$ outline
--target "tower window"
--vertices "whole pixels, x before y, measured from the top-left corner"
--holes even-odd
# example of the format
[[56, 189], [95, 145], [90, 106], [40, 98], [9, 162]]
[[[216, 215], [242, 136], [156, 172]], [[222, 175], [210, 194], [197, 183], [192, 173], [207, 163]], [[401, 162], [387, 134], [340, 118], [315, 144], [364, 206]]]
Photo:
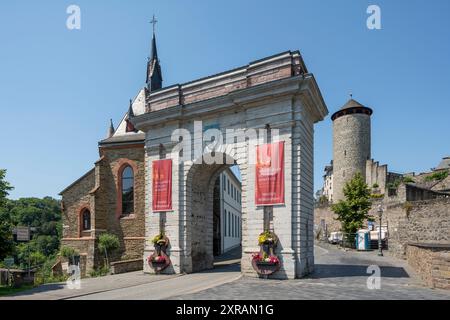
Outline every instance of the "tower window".
[[85, 209], [82, 213], [82, 231], [86, 231], [91, 229], [91, 215], [89, 210], [87, 209]]
[[129, 165], [123, 170], [121, 180], [122, 178], [122, 214], [127, 215], [133, 213], [134, 209], [134, 174], [132, 169]]

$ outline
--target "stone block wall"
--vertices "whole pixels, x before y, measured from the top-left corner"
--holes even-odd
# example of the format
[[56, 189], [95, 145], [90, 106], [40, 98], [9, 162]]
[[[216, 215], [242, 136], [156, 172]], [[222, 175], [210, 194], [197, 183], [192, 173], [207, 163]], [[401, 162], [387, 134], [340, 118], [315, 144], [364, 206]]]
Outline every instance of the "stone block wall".
[[336, 232], [341, 230], [341, 222], [335, 219], [336, 217], [335, 213], [332, 211], [330, 206], [321, 206], [323, 207], [318, 207], [314, 208], [314, 224], [316, 228], [321, 228], [322, 224], [322, 220], [324, 220], [328, 234], [332, 232]]
[[[73, 240], [63, 239], [61, 241], [61, 246], [65, 246], [73, 248], [80, 254], [80, 264], [81, 276], [84, 277], [88, 275], [90, 271], [92, 271], [98, 265], [100, 260], [98, 255], [95, 251], [96, 240], [93, 238], [83, 238], [81, 239], [71, 239]], [[67, 260], [61, 257], [61, 262], [67, 262]]]
[[[282, 261], [282, 268], [272, 277], [279, 278], [293, 278], [302, 276], [312, 271], [314, 266], [313, 243], [314, 236], [312, 175], [313, 155], [313, 119], [309, 117], [304, 104], [299, 99], [294, 106], [292, 99], [267, 100], [256, 108], [248, 108], [241, 117], [236, 117], [232, 109], [225, 113], [212, 124], [208, 118], [204, 120], [203, 126], [214, 124], [220, 128], [250, 128], [263, 129], [268, 122], [273, 130], [279, 129], [279, 139], [285, 142], [285, 205], [273, 206], [270, 226], [279, 237], [280, 243], [276, 253]], [[205, 165], [198, 165], [188, 161], [178, 163], [175, 155], [167, 154], [174, 159], [173, 172], [173, 211], [165, 213], [151, 213], [151, 192], [146, 192], [146, 203], [149, 214], [146, 223], [146, 237], [149, 239], [159, 232], [162, 223], [171, 242], [170, 253], [172, 265], [163, 272], [191, 272], [198, 269], [192, 262], [199, 260], [192, 254], [203, 252], [203, 247], [211, 249], [211, 254], [204, 252], [208, 256], [212, 256], [212, 193], [215, 177], [227, 166]], [[236, 149], [228, 155], [233, 158], [240, 170], [242, 179], [242, 238], [243, 254], [241, 264], [242, 273], [249, 276], [257, 276], [251, 265], [251, 254], [259, 251], [257, 240], [260, 233], [264, 231], [264, 207], [255, 205], [254, 197], [255, 171], [255, 163], [248, 163], [247, 155], [253, 152], [249, 143], [244, 141], [236, 144]], [[175, 128], [182, 127], [192, 132], [193, 123], [167, 123], [162, 127], [152, 129], [146, 141], [146, 160], [149, 174], [146, 175], [146, 188], [151, 191], [151, 183], [152, 161], [159, 159], [158, 146], [162, 143], [170, 153], [172, 145], [170, 141], [170, 135]], [[145, 250], [144, 260], [153, 252], [153, 245], [148, 241]], [[213, 266], [207, 258], [203, 258], [204, 264], [200, 268], [207, 268]], [[204, 215], [204, 207], [210, 206], [211, 215]], [[145, 263], [143, 271], [153, 273], [152, 269]], [[194, 145], [202, 144], [201, 136], [199, 140], [194, 139]], [[294, 109], [296, 119], [292, 118]]]
[[379, 165], [379, 162], [376, 162], [372, 159], [366, 161], [366, 173], [365, 180], [368, 187], [372, 189], [374, 184], [378, 184], [378, 188], [376, 188], [380, 194], [386, 194], [386, 188], [388, 172], [387, 171], [387, 165]]
[[[120, 249], [112, 255], [111, 260], [115, 261], [122, 260], [136, 259], [142, 257], [145, 232], [145, 214], [144, 210], [145, 206], [145, 186], [144, 149], [143, 144], [123, 147], [101, 148], [102, 161], [99, 164], [100, 178], [100, 184], [98, 192], [96, 194], [96, 216], [97, 228], [101, 231], [105, 231], [117, 235], [120, 240]], [[121, 216], [121, 210], [118, 197], [122, 196], [119, 189], [120, 169], [129, 164], [133, 168], [134, 178], [134, 212], [128, 216]]]
[[406, 256], [408, 263], [421, 277], [425, 284], [431, 287], [450, 290], [450, 243], [446, 245], [432, 244], [408, 244], [406, 250]]
[[216, 75], [179, 85], [175, 85], [149, 94], [147, 101], [147, 112], [155, 111], [183, 104], [189, 104], [217, 97], [223, 96], [231, 92], [290, 77], [294, 75], [298, 75], [307, 71], [299, 52], [285, 52], [264, 61], [255, 61], [246, 66], [224, 73]]
[[[63, 200], [63, 234], [62, 245], [75, 248], [85, 259], [86, 263], [84, 274], [103, 265], [103, 255], [98, 253], [96, 248], [98, 236], [103, 232], [107, 232], [117, 235], [120, 241], [120, 249], [110, 255], [110, 261], [116, 261], [132, 259], [141, 259], [143, 255], [145, 235], [144, 230], [145, 218], [144, 207], [145, 186], [144, 149], [143, 144], [100, 148], [101, 159], [95, 163], [95, 168], [62, 192]], [[118, 213], [118, 197], [121, 193], [118, 189], [119, 169], [128, 163], [133, 169], [135, 182], [134, 197], [135, 210], [131, 215], [121, 217]], [[91, 230], [80, 232], [80, 213], [85, 208], [89, 209], [91, 214]]]
[[408, 243], [450, 243], [450, 198], [443, 199], [439, 199], [422, 201], [406, 202], [388, 205], [384, 213], [384, 217], [387, 221], [389, 232], [389, 251], [394, 255], [400, 257], [404, 257], [406, 253], [406, 247]]
[[333, 121], [333, 201], [336, 202], [344, 198], [343, 190], [345, 183], [353, 178], [356, 173], [361, 173], [363, 177], [366, 177], [366, 162], [371, 156], [371, 124], [370, 115], [362, 114], [356, 114], [346, 115], [339, 117]]
[[142, 258], [138, 259], [128, 260], [124, 260], [111, 263], [111, 274], [117, 274], [129, 272], [142, 270], [143, 269]]
[[95, 198], [89, 193], [95, 186], [95, 175], [94, 170], [91, 170], [76, 182], [73, 186], [63, 193], [62, 210], [63, 234], [63, 238], [80, 238], [80, 216], [82, 209], [87, 208], [91, 211], [91, 222], [92, 218], [95, 213]]

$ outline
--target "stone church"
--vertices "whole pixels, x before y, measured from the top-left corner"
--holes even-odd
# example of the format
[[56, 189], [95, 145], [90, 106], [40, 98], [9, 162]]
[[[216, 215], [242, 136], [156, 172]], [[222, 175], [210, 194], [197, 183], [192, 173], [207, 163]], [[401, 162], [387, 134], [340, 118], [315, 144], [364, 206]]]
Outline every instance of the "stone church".
[[[155, 272], [147, 262], [154, 249], [151, 238], [162, 232], [170, 239], [169, 255], [171, 263], [164, 273], [187, 273], [213, 268], [213, 213], [214, 183], [221, 173], [230, 168], [228, 158], [240, 170], [242, 182], [239, 203], [242, 207], [241, 218], [232, 220], [239, 224], [242, 247], [241, 271], [250, 276], [257, 275], [252, 264], [252, 254], [259, 251], [257, 236], [266, 229], [276, 233], [278, 242], [275, 253], [280, 261], [279, 269], [271, 278], [291, 279], [309, 274], [314, 268], [313, 239], [313, 148], [314, 124], [324, 119], [328, 111], [313, 74], [309, 72], [299, 51], [287, 51], [252, 62], [244, 66], [183, 84], [162, 87], [162, 72], [157, 53], [156, 40], [154, 31], [147, 68], [146, 85], [129, 104], [128, 110], [116, 129], [111, 122], [107, 138], [99, 142], [99, 158], [90, 171], [62, 191], [63, 229], [62, 246], [75, 247], [81, 256], [81, 269], [84, 274], [102, 264], [103, 258], [97, 249], [99, 235], [104, 232], [116, 234], [120, 239], [121, 247], [110, 260], [115, 262], [114, 269], [143, 270], [147, 273]], [[231, 152], [228, 148], [211, 151], [228, 159], [226, 164], [196, 164], [197, 159], [180, 163], [178, 159], [180, 155], [172, 152], [175, 143], [170, 138], [175, 129], [183, 128], [193, 134], [194, 122], [201, 120], [205, 127], [214, 128], [224, 133], [229, 128], [277, 130], [285, 149], [283, 184], [286, 190], [283, 201], [274, 205], [257, 205], [255, 199], [255, 164], [248, 161], [253, 151], [248, 140], [236, 142]], [[167, 159], [174, 162], [172, 174], [173, 208], [165, 212], [152, 211], [153, 162]], [[193, 135], [195, 144], [204, 144]], [[263, 143], [270, 143], [267, 135]]]
[[151, 56], [147, 64], [146, 87], [140, 90], [134, 100], [130, 100], [128, 110], [117, 127], [113, 126], [112, 119], [106, 138], [98, 143], [100, 157], [95, 163], [93, 168], [61, 192], [63, 216], [63, 237], [61, 245], [75, 248], [80, 253], [82, 270], [85, 273], [101, 265], [104, 257], [99, 255], [96, 249], [99, 234], [109, 232], [117, 235], [121, 242], [121, 248], [111, 260], [133, 261], [137, 259], [137, 264], [142, 270], [142, 257], [144, 249], [145, 232], [144, 155], [145, 133], [135, 129], [129, 119], [135, 115], [145, 113], [145, 99], [149, 92], [162, 88], [162, 72], [158, 57], [155, 34], [153, 34], [151, 49]]

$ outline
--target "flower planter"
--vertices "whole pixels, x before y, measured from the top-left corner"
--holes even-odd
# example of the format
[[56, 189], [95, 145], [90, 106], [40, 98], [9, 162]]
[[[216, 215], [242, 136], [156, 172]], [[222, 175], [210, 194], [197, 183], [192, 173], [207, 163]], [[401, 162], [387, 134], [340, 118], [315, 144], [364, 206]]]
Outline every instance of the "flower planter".
[[256, 264], [259, 266], [275, 266], [279, 264], [276, 262], [272, 262], [268, 261], [270, 262], [264, 261], [256, 261]]
[[270, 275], [278, 271], [281, 267], [281, 263], [275, 253], [275, 249], [279, 240], [277, 236], [274, 232], [266, 231], [259, 235], [258, 242], [260, 246], [260, 252], [252, 254], [252, 265], [254, 269], [259, 275], [266, 276]]
[[[171, 263], [169, 256], [166, 254], [169, 244], [169, 239], [163, 235], [159, 235], [152, 240], [153, 244], [154, 244], [155, 250], [152, 255], [148, 257], [148, 263], [154, 270], [157, 273], [161, 272], [168, 267]], [[158, 258], [163, 258], [163, 260], [155, 260]]]

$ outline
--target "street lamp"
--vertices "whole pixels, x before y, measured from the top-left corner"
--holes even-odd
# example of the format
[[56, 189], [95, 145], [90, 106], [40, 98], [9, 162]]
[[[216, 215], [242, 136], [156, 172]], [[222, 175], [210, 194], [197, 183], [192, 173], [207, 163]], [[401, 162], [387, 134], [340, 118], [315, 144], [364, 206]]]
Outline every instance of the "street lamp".
[[382, 242], [381, 238], [382, 234], [381, 229], [382, 222], [382, 218], [383, 210], [382, 205], [378, 205], [378, 211], [377, 209], [379, 220], [379, 228], [378, 245], [378, 256], [383, 256], [382, 247]]

